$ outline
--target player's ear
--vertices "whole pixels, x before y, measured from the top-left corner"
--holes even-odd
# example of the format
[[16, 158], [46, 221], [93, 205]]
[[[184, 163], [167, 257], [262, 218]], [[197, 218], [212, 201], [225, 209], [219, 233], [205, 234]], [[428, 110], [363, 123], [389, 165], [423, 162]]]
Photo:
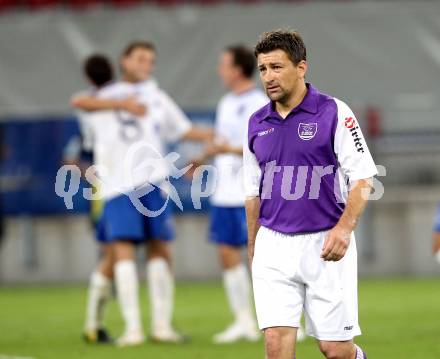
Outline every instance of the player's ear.
[[307, 62], [305, 60], [301, 60], [297, 65], [296, 67], [297, 67], [299, 77], [304, 78], [306, 74], [308, 66], [307, 67]]

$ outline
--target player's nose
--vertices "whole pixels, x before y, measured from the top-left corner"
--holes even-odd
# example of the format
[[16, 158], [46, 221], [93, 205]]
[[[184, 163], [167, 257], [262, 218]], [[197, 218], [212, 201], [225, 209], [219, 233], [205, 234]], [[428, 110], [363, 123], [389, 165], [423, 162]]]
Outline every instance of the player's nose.
[[266, 72], [263, 76], [263, 81], [268, 85], [272, 83], [274, 79], [273, 73], [270, 71], [266, 71]]

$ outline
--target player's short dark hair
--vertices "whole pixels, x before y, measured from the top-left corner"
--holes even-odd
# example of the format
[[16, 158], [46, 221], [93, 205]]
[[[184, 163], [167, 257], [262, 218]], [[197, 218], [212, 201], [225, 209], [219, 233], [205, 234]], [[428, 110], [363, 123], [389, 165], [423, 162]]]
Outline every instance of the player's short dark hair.
[[129, 56], [135, 50], [139, 48], [154, 51], [152, 52], [156, 52], [156, 49], [153, 43], [146, 41], [134, 41], [130, 43], [129, 43], [122, 53], [123, 56]]
[[225, 48], [225, 52], [226, 51], [232, 54], [234, 65], [238, 66], [241, 70], [243, 74], [246, 78], [252, 78], [256, 67], [256, 60], [252, 52], [253, 51], [244, 45], [238, 44], [236, 45], [232, 45]]
[[301, 61], [306, 60], [306, 48], [303, 40], [299, 32], [286, 30], [277, 30], [263, 33], [256, 46], [254, 53], [257, 58], [260, 53], [264, 54], [279, 49], [284, 51], [295, 66]]
[[109, 82], [112, 81], [114, 76], [113, 67], [110, 60], [104, 55], [98, 54], [94, 54], [86, 59], [84, 65], [84, 72], [89, 79], [95, 86], [100, 87]]

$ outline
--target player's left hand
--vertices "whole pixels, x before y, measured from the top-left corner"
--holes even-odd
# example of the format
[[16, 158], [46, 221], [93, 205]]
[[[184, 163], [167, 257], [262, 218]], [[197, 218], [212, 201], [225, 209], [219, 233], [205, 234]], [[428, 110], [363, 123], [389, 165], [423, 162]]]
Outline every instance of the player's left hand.
[[330, 230], [326, 237], [322, 251], [321, 256], [325, 261], [338, 261], [342, 259], [345, 255], [347, 250], [350, 243], [351, 235], [351, 231], [340, 227], [336, 226], [331, 230]]

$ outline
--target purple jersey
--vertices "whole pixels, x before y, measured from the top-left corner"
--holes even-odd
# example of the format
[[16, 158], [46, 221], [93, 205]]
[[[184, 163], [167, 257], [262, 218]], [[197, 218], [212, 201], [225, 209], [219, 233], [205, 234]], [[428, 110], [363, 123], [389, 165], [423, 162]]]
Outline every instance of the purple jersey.
[[302, 102], [283, 119], [276, 111], [272, 102], [262, 108], [250, 117], [247, 136], [244, 146], [245, 178], [246, 195], [261, 197], [260, 224], [264, 226], [283, 233], [311, 233], [333, 228], [343, 213], [348, 184], [354, 181], [371, 177], [378, 173], [354, 114], [344, 102], [319, 92], [312, 85], [307, 84], [308, 91]]

